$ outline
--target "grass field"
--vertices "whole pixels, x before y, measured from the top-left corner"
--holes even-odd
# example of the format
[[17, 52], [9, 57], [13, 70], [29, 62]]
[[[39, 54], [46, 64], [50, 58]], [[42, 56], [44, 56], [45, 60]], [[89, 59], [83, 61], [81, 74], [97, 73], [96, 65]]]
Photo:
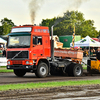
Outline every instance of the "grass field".
[[53, 82], [48, 82], [40, 83], [42, 82], [36, 83], [28, 83], [24, 84], [26, 83], [22, 84], [14, 84], [0, 85], [0, 91], [3, 91], [11, 89], [11, 90], [18, 89], [28, 89], [26, 88], [30, 89], [35, 88], [33, 89], [37, 88], [41, 88], [52, 87], [56, 87], [67, 86], [71, 86], [84, 85], [89, 85], [100, 84], [100, 80], [81, 80], [79, 81], [67, 81]]
[[7, 71], [6, 66], [0, 66], [0, 73], [4, 73], [13, 72], [13, 70], [8, 70]]
[[8, 73], [13, 72], [13, 70], [1, 69], [0, 68], [0, 73]]

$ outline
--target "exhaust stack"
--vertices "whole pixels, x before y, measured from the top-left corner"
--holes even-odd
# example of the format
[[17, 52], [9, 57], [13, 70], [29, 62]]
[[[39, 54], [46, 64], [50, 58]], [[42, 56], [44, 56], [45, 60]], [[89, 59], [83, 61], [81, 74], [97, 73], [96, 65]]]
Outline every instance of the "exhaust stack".
[[51, 60], [54, 61], [54, 46], [53, 33], [53, 29], [54, 25], [52, 25], [51, 28]]

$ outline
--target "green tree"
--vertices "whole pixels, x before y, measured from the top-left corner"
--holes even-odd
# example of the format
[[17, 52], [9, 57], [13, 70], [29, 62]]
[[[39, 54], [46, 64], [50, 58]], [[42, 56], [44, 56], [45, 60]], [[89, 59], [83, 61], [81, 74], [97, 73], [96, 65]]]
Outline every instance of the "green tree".
[[92, 20], [85, 20], [85, 21], [80, 24], [81, 25], [76, 25], [76, 35], [82, 35], [80, 36], [84, 37], [88, 35], [91, 37], [97, 37], [98, 35], [99, 34], [94, 26], [94, 21]]
[[12, 26], [6, 22], [3, 24], [3, 32], [5, 35], [9, 33], [10, 33]]
[[54, 35], [59, 35], [57, 36], [64, 35], [71, 35], [73, 34], [73, 30], [75, 26], [75, 34], [78, 35], [82, 35], [80, 36], [84, 37], [88, 35], [91, 37], [97, 37], [99, 33], [97, 32], [95, 27], [94, 26], [94, 21], [92, 20], [85, 20], [85, 18], [83, 16], [84, 14], [80, 12], [76, 11], [66, 11], [68, 12], [64, 13], [63, 17], [59, 17], [50, 19], [46, 19], [46, 20], [43, 19], [41, 24], [44, 26], [48, 26], [49, 28], [50, 29], [52, 25], [53, 25], [57, 24], [56, 25], [54, 28]]
[[51, 26], [53, 25], [57, 18], [53, 17], [55, 18], [49, 19], [45, 19], [47, 20], [43, 19], [41, 25], [44, 26], [48, 26], [49, 28], [50, 34], [51, 32]]
[[9, 33], [10, 33], [11, 29], [11, 28], [15, 26], [13, 22], [11, 22], [13, 21], [7, 18], [5, 18], [0, 21], [2, 25], [0, 28], [0, 33], [1, 35], [5, 35]]
[[3, 28], [4, 27], [0, 26], [0, 35], [3, 35]]
[[100, 36], [100, 31], [99, 29], [98, 36], [99, 38]]

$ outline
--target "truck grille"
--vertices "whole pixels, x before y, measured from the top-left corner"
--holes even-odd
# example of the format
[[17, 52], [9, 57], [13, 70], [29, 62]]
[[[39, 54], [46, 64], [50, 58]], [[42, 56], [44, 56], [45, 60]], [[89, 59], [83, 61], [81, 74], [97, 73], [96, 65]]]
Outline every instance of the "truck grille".
[[7, 59], [13, 59], [11, 58], [16, 59], [29, 59], [29, 55], [28, 51], [21, 51], [23, 52], [19, 51], [7, 51]]
[[19, 61], [14, 60], [16, 61], [12, 61], [12, 64], [14, 65], [18, 64], [16, 65], [22, 65], [22, 61], [21, 60]]

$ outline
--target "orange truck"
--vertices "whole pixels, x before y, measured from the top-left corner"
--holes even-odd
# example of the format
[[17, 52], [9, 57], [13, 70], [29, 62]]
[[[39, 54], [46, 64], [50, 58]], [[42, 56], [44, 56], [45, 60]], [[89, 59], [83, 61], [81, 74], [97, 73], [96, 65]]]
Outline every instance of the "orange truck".
[[[70, 76], [81, 76], [83, 73], [83, 69], [81, 64], [73, 62], [69, 60], [68, 59], [68, 58], [79, 59], [81, 60], [83, 56], [83, 52], [76, 50], [58, 49], [54, 49], [54, 41], [51, 37], [51, 40], [50, 39], [49, 29], [48, 27], [40, 26], [28, 25], [25, 25], [21, 26], [17, 26], [12, 28], [11, 33], [8, 34], [7, 51], [7, 60], [8, 58], [7, 65], [7, 69], [12, 69], [14, 70], [14, 74], [19, 77], [23, 77], [27, 72], [30, 72], [35, 73], [36, 76], [40, 78], [46, 77], [49, 73], [52, 75], [68, 74]], [[54, 36], [50, 36], [52, 37]]]

